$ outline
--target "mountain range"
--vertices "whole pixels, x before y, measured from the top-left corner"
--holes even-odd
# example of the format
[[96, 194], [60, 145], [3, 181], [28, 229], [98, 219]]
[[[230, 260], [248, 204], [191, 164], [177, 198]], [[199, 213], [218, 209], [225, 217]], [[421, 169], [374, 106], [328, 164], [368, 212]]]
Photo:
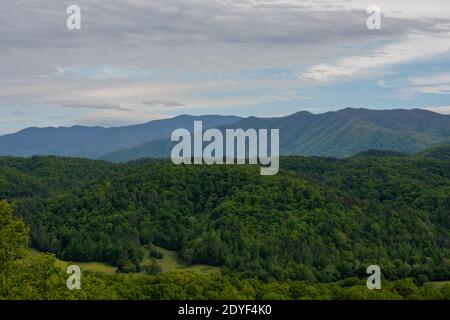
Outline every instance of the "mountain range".
[[146, 142], [170, 137], [172, 131], [178, 128], [188, 128], [193, 127], [193, 121], [202, 120], [205, 128], [219, 126], [237, 122], [241, 118], [233, 116], [196, 116], [183, 115], [168, 119], [151, 121], [143, 124], [129, 126], [108, 128], [100, 127], [75, 126], [69, 127], [27, 128], [16, 133], [0, 136], [0, 156], [21, 156], [26, 157], [34, 155], [53, 155], [90, 158], [95, 159], [107, 153], [125, 148], [129, 148], [140, 144]]
[[[285, 117], [271, 118], [264, 118], [248, 117], [230, 125], [222, 126], [221, 130], [228, 128], [234, 129], [239, 128], [245, 129], [254, 128], [280, 129], [280, 154], [285, 155], [295, 155], [324, 156], [340, 158], [354, 155], [364, 151], [373, 149], [388, 150], [410, 154], [415, 153], [437, 144], [448, 141], [450, 137], [450, 116], [419, 109], [409, 110], [373, 110], [348, 108], [335, 112], [329, 112], [321, 114], [314, 114], [303, 111]], [[150, 141], [135, 147], [117, 151], [105, 155], [100, 159], [116, 162], [122, 162], [145, 157], [169, 157], [172, 148], [176, 143], [167, 138], [163, 140]]]
[[123, 162], [145, 157], [168, 157], [174, 143], [170, 141], [170, 135], [176, 128], [184, 128], [192, 131], [194, 121], [202, 120], [204, 129], [214, 127], [223, 130], [229, 128], [280, 129], [280, 151], [282, 155], [300, 155], [323, 156], [341, 158], [357, 154], [363, 151], [375, 149], [396, 151], [409, 154], [419, 152], [431, 146], [450, 141], [450, 116], [419, 109], [374, 110], [347, 108], [339, 111], [318, 114], [302, 111], [283, 117], [261, 118], [253, 117], [243, 118], [235, 116], [194, 116], [184, 115], [169, 119], [153, 121], [138, 125], [110, 128], [81, 126], [52, 128], [28, 128], [13, 134], [0, 136], [0, 156], [54, 155], [91, 158], [119, 162]]

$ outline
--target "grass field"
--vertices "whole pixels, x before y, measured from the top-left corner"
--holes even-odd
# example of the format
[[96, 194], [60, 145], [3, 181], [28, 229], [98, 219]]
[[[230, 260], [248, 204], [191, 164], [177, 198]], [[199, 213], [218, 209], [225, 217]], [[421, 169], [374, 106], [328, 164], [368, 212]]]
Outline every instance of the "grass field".
[[433, 281], [435, 282], [431, 282], [431, 285], [437, 288], [441, 288], [446, 285], [450, 285], [450, 281]]
[[[66, 261], [61, 260], [56, 258], [56, 263], [54, 264], [64, 270], [66, 270], [69, 265], [76, 265], [80, 267], [81, 271], [85, 271], [98, 272], [109, 274], [113, 274], [116, 272], [116, 268], [112, 266], [105, 263], [99, 262], [86, 262], [88, 263], [79, 262], [73, 263]], [[32, 254], [41, 254], [41, 253], [33, 249], [31, 249]]]
[[[153, 248], [160, 252], [164, 254], [163, 258], [157, 261], [162, 268], [162, 272], [177, 271], [188, 271], [206, 273], [216, 272], [220, 272], [221, 268], [207, 265], [202, 265], [200, 264], [188, 266], [180, 261], [177, 256], [177, 252], [169, 250], [153, 245]], [[148, 250], [145, 251], [147, 255], [144, 259], [142, 264], [144, 265], [149, 264], [151, 260], [148, 256]]]
[[[202, 265], [198, 264], [189, 266], [180, 262], [177, 256], [177, 252], [169, 250], [154, 245], [151, 247], [164, 254], [163, 258], [157, 261], [162, 268], [162, 272], [177, 271], [187, 271], [203, 273], [220, 272], [221, 268], [207, 265]], [[109, 274], [113, 274], [117, 272], [116, 268], [105, 263], [99, 262], [86, 262], [88, 263], [80, 262], [73, 263], [66, 261], [56, 259], [56, 265], [64, 270], [70, 265], [73, 264], [79, 266], [82, 271], [99, 272]], [[142, 262], [142, 267], [151, 263], [151, 259], [149, 256], [149, 250], [145, 249], [145, 257]], [[41, 254], [37, 250], [31, 249], [32, 254]]]

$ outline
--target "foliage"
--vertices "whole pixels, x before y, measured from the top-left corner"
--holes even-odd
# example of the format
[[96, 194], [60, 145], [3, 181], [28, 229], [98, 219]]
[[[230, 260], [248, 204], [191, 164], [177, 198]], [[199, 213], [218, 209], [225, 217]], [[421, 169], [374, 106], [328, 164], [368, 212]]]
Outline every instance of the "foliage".
[[[197, 281], [228, 282], [220, 296], [235, 297], [244, 283], [259, 283], [256, 289], [252, 284], [252, 297], [263, 298], [278, 296], [297, 299], [283, 286], [298, 286], [307, 291], [310, 286], [321, 289], [320, 297], [353, 296], [348, 290], [332, 289], [343, 279], [366, 277], [367, 265], [379, 264], [384, 277], [392, 283], [391, 297], [412, 298], [427, 286], [428, 281], [449, 280], [450, 276], [450, 169], [449, 162], [425, 155], [406, 156], [388, 153], [368, 153], [345, 159], [290, 157], [282, 158], [280, 175], [273, 177], [259, 176], [259, 168], [252, 166], [175, 166], [167, 161], [139, 161], [119, 166], [97, 161], [51, 157], [15, 158], [0, 158], [0, 195], [11, 202], [18, 216], [30, 227], [31, 245], [40, 251], [49, 252], [64, 260], [84, 262], [95, 261], [111, 263], [124, 273], [140, 272], [159, 273], [157, 263], [146, 267], [142, 264], [148, 246], [153, 244], [179, 252], [179, 259], [188, 264], [205, 264], [222, 267], [222, 275], [162, 275], [138, 280], [131, 276], [92, 276], [93, 283], [114, 282], [113, 286], [129, 279], [130, 283], [146, 281], [153, 283], [172, 277], [184, 282], [183, 277], [194, 277]], [[38, 257], [19, 258], [23, 256], [22, 247], [27, 241], [27, 229], [23, 223], [12, 217], [10, 208], [2, 202], [0, 257], [6, 267], [20, 260], [24, 269]], [[421, 287], [402, 289], [406, 280], [396, 287], [397, 280], [408, 278]], [[113, 298], [129, 298], [119, 290], [107, 293]], [[60, 278], [43, 274], [48, 287]], [[166, 296], [185, 295], [184, 289], [178, 288]], [[165, 298], [153, 292], [141, 294], [146, 297]], [[272, 283], [276, 283], [276, 290], [263, 291]], [[40, 257], [42, 264], [50, 268], [48, 261]], [[360, 292], [352, 286], [356, 296]]]

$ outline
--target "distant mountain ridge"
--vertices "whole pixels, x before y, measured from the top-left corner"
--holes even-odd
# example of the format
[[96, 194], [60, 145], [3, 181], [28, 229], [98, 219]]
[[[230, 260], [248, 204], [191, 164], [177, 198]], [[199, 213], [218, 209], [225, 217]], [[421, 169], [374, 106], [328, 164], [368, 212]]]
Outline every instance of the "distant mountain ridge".
[[[388, 150], [396, 152], [409, 154], [418, 152], [427, 148], [450, 140], [450, 116], [419, 109], [407, 110], [402, 109], [390, 110], [375, 110], [347, 108], [339, 111], [320, 114], [314, 114], [303, 111], [284, 117], [274, 118], [262, 118], [250, 117], [219, 128], [223, 131], [227, 128], [240, 128], [244, 129], [255, 128], [280, 129], [280, 154], [287, 155], [329, 156], [340, 158], [354, 155], [369, 150]], [[168, 139], [150, 141], [135, 147], [117, 151], [104, 155], [100, 159], [116, 162], [124, 162], [145, 157], [169, 157], [172, 147], [176, 144]]]
[[192, 132], [194, 120], [202, 120], [204, 129], [213, 127], [222, 130], [239, 128], [246, 129], [253, 128], [280, 129], [280, 151], [282, 155], [304, 155], [311, 156], [346, 157], [370, 150], [386, 150], [409, 154], [419, 152], [429, 147], [450, 141], [450, 116], [419, 109], [373, 110], [348, 108], [342, 110], [317, 114], [301, 111], [285, 117], [265, 118], [210, 115], [211, 116], [195, 116], [183, 115], [168, 119], [152, 121], [138, 125], [110, 128], [81, 126], [52, 128], [28, 128], [13, 134], [0, 136], [0, 156], [14, 156], [51, 155], [92, 158], [118, 162], [124, 162], [146, 157], [169, 157], [172, 148], [175, 143], [170, 141], [170, 136], [174, 129], [185, 128]]
[[239, 121], [242, 118], [234, 116], [221, 116], [217, 115], [199, 116], [182, 115], [170, 119], [158, 120], [136, 125], [110, 128], [78, 126], [69, 127], [27, 128], [16, 133], [0, 136], [0, 156], [21, 156], [25, 157], [35, 155], [53, 155], [79, 157], [93, 158], [97, 158], [107, 153], [120, 149], [133, 147], [145, 142], [162, 139], [169, 137], [173, 130], [182, 127], [190, 128], [195, 120], [202, 120], [205, 127], [214, 127], [228, 124]]

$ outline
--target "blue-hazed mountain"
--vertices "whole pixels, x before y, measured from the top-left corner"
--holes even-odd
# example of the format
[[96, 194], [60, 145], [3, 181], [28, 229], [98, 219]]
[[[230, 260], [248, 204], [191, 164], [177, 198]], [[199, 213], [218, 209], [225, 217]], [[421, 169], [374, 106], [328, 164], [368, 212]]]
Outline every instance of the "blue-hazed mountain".
[[[280, 152], [284, 155], [307, 155], [337, 157], [347, 157], [370, 149], [387, 150], [405, 153], [415, 153], [434, 145], [445, 142], [450, 140], [450, 116], [419, 109], [407, 110], [402, 109], [392, 110], [373, 110], [348, 108], [339, 111], [320, 114], [314, 114], [302, 111], [286, 117], [270, 118], [262, 118], [250, 117], [220, 128], [222, 130], [229, 128], [255, 128], [280, 129]], [[150, 141], [135, 147], [117, 151], [104, 155], [101, 159], [117, 162], [123, 162], [145, 157], [168, 157], [175, 143], [167, 139]]]
[[195, 120], [199, 120], [203, 121], [205, 127], [215, 127], [230, 124], [239, 121], [241, 118], [234, 116], [220, 116], [216, 115], [202, 116], [195, 116], [183, 115], [168, 119], [151, 121], [143, 124], [113, 128], [77, 126], [69, 127], [27, 128], [16, 133], [0, 136], [0, 156], [17, 156], [50, 155], [96, 158], [107, 153], [120, 149], [133, 147], [145, 142], [162, 139], [169, 137], [173, 130], [180, 128], [188, 128], [192, 127]]

